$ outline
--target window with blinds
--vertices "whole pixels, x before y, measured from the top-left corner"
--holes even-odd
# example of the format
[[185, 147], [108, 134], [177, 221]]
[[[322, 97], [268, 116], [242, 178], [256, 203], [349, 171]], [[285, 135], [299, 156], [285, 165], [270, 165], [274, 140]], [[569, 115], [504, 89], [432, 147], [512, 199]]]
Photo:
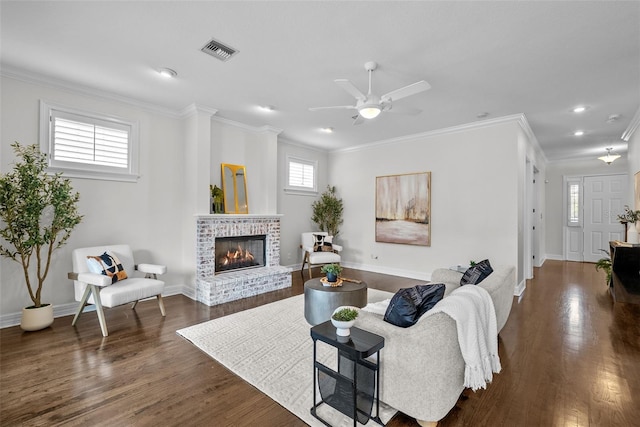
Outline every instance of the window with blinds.
[[317, 192], [317, 162], [291, 157], [287, 157], [287, 184], [285, 188], [287, 191]]
[[41, 134], [41, 151], [48, 153], [49, 167], [52, 172], [63, 171], [67, 176], [128, 181], [137, 181], [137, 124], [117, 118], [77, 111], [41, 102], [41, 116], [45, 121], [41, 125], [45, 130]]

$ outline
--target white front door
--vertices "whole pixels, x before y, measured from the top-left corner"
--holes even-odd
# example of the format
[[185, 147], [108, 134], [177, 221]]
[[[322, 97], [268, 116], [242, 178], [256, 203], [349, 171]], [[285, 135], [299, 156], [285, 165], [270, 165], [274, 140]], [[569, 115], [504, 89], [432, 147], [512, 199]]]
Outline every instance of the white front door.
[[614, 240], [624, 241], [624, 226], [618, 222], [617, 215], [623, 213], [627, 192], [627, 175], [604, 175], [602, 176], [585, 176], [583, 181], [584, 195], [584, 207], [583, 235], [584, 239], [583, 254], [583, 260], [589, 262], [596, 262], [605, 255], [601, 250], [609, 251], [609, 241]]

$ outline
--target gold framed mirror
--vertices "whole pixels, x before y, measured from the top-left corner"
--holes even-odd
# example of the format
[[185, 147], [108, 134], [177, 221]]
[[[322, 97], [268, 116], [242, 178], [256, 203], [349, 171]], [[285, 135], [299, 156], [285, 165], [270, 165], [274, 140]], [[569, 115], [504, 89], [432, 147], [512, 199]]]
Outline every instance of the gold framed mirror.
[[248, 203], [246, 177], [246, 171], [245, 166], [222, 163], [221, 165], [222, 183], [224, 195], [224, 209], [225, 213], [238, 214], [248, 214]]

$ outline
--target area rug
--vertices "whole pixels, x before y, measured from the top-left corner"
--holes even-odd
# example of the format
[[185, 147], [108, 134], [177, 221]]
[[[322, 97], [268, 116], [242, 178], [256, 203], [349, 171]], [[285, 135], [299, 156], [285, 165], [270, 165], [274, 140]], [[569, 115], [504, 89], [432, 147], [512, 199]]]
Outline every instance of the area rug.
[[[237, 375], [254, 386], [311, 426], [323, 427], [322, 423], [310, 414], [313, 398], [313, 342], [310, 336], [310, 327], [304, 318], [304, 300], [302, 294], [259, 307], [209, 321], [176, 331], [182, 336]], [[353, 420], [323, 403], [318, 409], [318, 414], [333, 426], [353, 426]], [[317, 359], [332, 369], [336, 368], [337, 360], [336, 349], [318, 341], [317, 348]], [[380, 418], [386, 423], [392, 418], [396, 410], [380, 403]], [[368, 289], [369, 300], [382, 300], [389, 293]], [[366, 426], [378, 426], [371, 419]]]

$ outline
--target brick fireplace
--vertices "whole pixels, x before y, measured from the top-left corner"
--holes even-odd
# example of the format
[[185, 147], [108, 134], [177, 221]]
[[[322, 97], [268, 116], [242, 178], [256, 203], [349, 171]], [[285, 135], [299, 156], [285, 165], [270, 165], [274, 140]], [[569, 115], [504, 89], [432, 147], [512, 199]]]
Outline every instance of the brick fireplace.
[[[196, 300], [211, 306], [291, 286], [291, 268], [280, 266], [280, 215], [225, 215], [202, 215], [197, 217], [197, 233]], [[216, 272], [216, 239], [248, 236], [264, 236], [264, 267], [257, 267], [244, 269]]]

